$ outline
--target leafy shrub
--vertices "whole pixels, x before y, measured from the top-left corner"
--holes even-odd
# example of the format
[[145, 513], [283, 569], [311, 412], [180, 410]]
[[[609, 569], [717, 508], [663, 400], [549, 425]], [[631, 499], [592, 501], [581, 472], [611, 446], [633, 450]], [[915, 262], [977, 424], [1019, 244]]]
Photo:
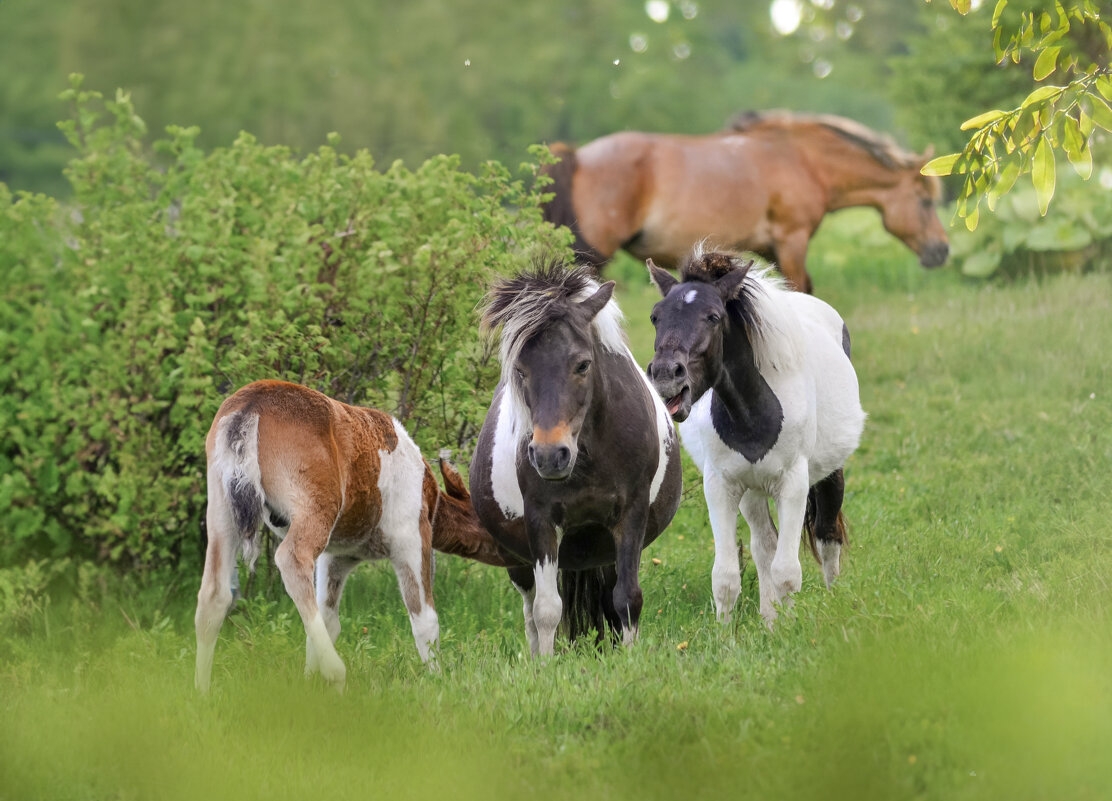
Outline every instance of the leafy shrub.
[[368, 152], [340, 156], [333, 142], [303, 157], [242, 133], [232, 146], [204, 153], [194, 145], [199, 129], [171, 127], [152, 157], [144, 143], [145, 127], [124, 92], [107, 102], [75, 80], [64, 96], [75, 112], [61, 127], [78, 152], [65, 171], [75, 193], [72, 209], [44, 196], [12, 196], [0, 183], [0, 267], [5, 283], [0, 301], [0, 511], [6, 522], [0, 565], [36, 555], [90, 557], [125, 569], [142, 569], [194, 560], [205, 498], [203, 437], [222, 398], [246, 382], [279, 377], [309, 385], [343, 401], [379, 406], [399, 416], [423, 448], [468, 447], [485, 412], [497, 369], [475, 333], [474, 309], [492, 272], [512, 272], [527, 249], [567, 247], [566, 233], [541, 222], [537, 181], [528, 186], [491, 161], [475, 176], [460, 170], [457, 157], [436, 156], [412, 171], [397, 163], [378, 173]]
[[967, 231], [964, 226], [955, 226], [951, 232], [952, 255], [960, 262], [963, 273], [974, 277], [987, 277], [998, 272], [1005, 275], [1083, 270], [1107, 263], [1112, 256], [1112, 190], [1106, 189], [1096, 180], [1086, 182], [1069, 170], [1062, 170], [1058, 177], [1055, 203], [1049, 209], [1045, 217], [1041, 216], [1036, 190], [1028, 184], [1016, 188], [999, 200], [995, 213], [983, 216], [974, 232]]

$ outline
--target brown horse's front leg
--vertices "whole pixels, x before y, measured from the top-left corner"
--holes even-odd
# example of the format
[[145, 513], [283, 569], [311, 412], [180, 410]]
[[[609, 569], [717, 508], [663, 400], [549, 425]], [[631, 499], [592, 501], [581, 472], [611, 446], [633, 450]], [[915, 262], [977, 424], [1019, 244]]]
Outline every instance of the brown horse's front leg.
[[777, 265], [782, 274], [796, 290], [812, 294], [813, 290], [812, 282], [806, 270], [806, 255], [811, 233], [805, 230], [797, 230], [790, 233], [775, 242]]

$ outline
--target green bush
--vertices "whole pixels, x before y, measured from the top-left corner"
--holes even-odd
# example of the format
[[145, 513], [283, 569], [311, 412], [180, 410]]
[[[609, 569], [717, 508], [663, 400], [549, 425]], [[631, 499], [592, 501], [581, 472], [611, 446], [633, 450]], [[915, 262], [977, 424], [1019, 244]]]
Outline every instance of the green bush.
[[75, 113], [61, 128], [79, 153], [65, 170], [75, 198], [66, 208], [47, 196], [16, 197], [0, 183], [0, 266], [5, 284], [0, 302], [0, 511], [6, 522], [0, 565], [40, 556], [90, 558], [131, 571], [195, 561], [205, 492], [203, 437], [223, 397], [253, 379], [281, 378], [310, 385], [346, 402], [380, 406], [398, 416], [426, 451], [446, 444], [466, 450], [478, 431], [497, 369], [475, 333], [475, 308], [491, 273], [513, 271], [527, 250], [566, 248], [568, 237], [540, 220], [537, 181], [525, 184], [491, 161], [475, 176], [459, 170], [458, 158], [438, 155], [412, 171], [397, 163], [378, 173], [368, 152], [340, 156], [333, 142], [304, 157], [241, 134], [232, 146], [204, 153], [194, 145], [198, 128], [171, 128], [150, 154], [143, 124], [125, 93], [107, 102], [75, 81], [64, 95]]
[[1008, 276], [1084, 270], [1107, 264], [1112, 255], [1112, 190], [1105, 188], [1099, 180], [1084, 181], [1071, 170], [1064, 169], [1058, 172], [1056, 199], [1045, 217], [1041, 215], [1036, 190], [1026, 182], [999, 200], [995, 213], [982, 216], [976, 229], [970, 232], [963, 226], [954, 226], [951, 234], [952, 254], [964, 274], [980, 278], [998, 274]]

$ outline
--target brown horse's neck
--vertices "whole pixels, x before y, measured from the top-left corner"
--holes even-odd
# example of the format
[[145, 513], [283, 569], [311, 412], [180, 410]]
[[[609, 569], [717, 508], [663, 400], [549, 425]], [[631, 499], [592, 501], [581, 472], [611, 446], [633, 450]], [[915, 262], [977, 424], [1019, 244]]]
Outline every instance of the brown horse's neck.
[[432, 527], [432, 547], [438, 551], [457, 555], [499, 567], [506, 567], [512, 564], [501, 555], [493, 538], [480, 522], [472, 504], [470, 495], [458, 473], [443, 459], [440, 464], [445, 481], [445, 491], [440, 491], [438, 503]]
[[882, 195], [900, 182], [903, 170], [886, 166], [862, 148], [846, 140], [832, 131], [817, 126], [792, 136], [793, 141], [800, 150], [808, 170], [814, 180], [821, 185], [826, 196], [828, 211], [857, 206], [882, 207]]

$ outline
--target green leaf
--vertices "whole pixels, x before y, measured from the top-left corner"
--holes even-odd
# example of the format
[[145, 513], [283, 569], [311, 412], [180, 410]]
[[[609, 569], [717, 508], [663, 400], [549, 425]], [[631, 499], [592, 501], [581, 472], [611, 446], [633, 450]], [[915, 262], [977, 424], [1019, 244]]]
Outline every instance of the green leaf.
[[1044, 86], [1036, 89], [1029, 94], [1021, 104], [1021, 108], [1027, 108], [1032, 105], [1046, 100], [1062, 92], [1064, 88], [1056, 86]]
[[1046, 47], [1039, 55], [1033, 69], [1033, 76], [1036, 81], [1040, 81], [1044, 79], [1054, 72], [1056, 67], [1058, 55], [1061, 49], [1060, 46]]
[[976, 229], [979, 219], [979, 203], [970, 213], [966, 215], [964, 220], [967, 230], [972, 231]]
[[952, 7], [959, 13], [963, 15], [968, 14], [971, 8], [971, 0], [950, 0]]
[[1098, 97], [1090, 94], [1089, 99], [1091, 101], [1092, 113], [1092, 119], [1095, 124], [1107, 131], [1112, 132], [1112, 111], [1106, 103]]
[[1099, 75], [1095, 80], [1095, 85], [1098, 91], [1107, 99], [1112, 101], [1112, 78], [1108, 75]]
[[1032, 179], [1038, 198], [1040, 214], [1045, 216], [1054, 193], [1055, 185], [1055, 169], [1054, 152], [1044, 137], [1038, 141], [1032, 166]]
[[924, 175], [931, 176], [941, 176], [950, 175], [954, 166], [961, 154], [955, 153], [934, 158], [923, 165], [920, 172]]
[[1000, 17], [1008, 2], [1008, 0], [998, 0], [993, 13], [991, 24], [991, 29], [996, 29], [998, 25]]
[[997, 199], [1008, 193], [1015, 183], [1021, 171], [1019, 162], [1014, 160], [1007, 163], [1003, 170], [1000, 172], [994, 185], [990, 187], [986, 195], [986, 199], [989, 205], [990, 210], [995, 211], [996, 203]]
[[1087, 180], [1092, 175], [1092, 155], [1085, 138], [1081, 133], [1078, 121], [1066, 114], [1063, 118], [1062, 126], [1063, 134], [1062, 144], [1070, 164], [1080, 177]]
[[984, 127], [988, 124], [1006, 116], [1007, 112], [996, 110], [992, 110], [978, 115], [963, 122], [961, 126], [961, 130], [979, 129]]

